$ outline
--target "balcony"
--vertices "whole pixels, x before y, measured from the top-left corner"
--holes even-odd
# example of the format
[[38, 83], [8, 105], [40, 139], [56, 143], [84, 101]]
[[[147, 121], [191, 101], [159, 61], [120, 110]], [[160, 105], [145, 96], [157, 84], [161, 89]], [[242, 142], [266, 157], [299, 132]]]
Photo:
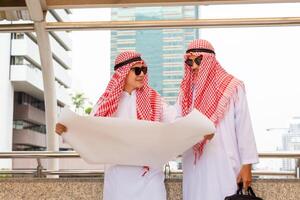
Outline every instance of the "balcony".
[[64, 49], [58, 42], [58, 41], [51, 36], [50, 37], [50, 42], [53, 54], [53, 58], [58, 62], [65, 68], [67, 69], [71, 69], [72, 64], [72, 60], [69, 54], [69, 52]]
[[[17, 39], [13, 40], [12, 47], [12, 55], [15, 56], [19, 56], [23, 57], [38, 68], [41, 68], [40, 59], [38, 48], [38, 47], [32, 39], [31, 39], [26, 35], [25, 34], [23, 39]], [[55, 60], [53, 58], [53, 63], [55, 75], [56, 79], [58, 80], [67, 87], [71, 87], [71, 78], [66, 69], [62, 66]], [[62, 51], [62, 47], [59, 47], [61, 51]], [[55, 42], [57, 46], [58, 46], [57, 42]], [[70, 66], [67, 67], [70, 68]]]
[[25, 34], [23, 39], [16, 39], [12, 41], [12, 50], [11, 55], [14, 56], [22, 56], [25, 58], [34, 65], [40, 67], [41, 67], [40, 60], [39, 52], [37, 44], [33, 41], [26, 35]]
[[[60, 32], [50, 32], [50, 33], [60, 44], [61, 45], [68, 51], [72, 49], [72, 41], [70, 37], [68, 32], [62, 31], [58, 31]], [[52, 14], [48, 12], [47, 17], [46, 15], [46, 20], [50, 22], [57, 22], [57, 20]]]
[[19, 104], [14, 106], [14, 120], [22, 120], [38, 124], [45, 124], [45, 112], [41, 110], [30, 105], [25, 105], [21, 104], [20, 106]]
[[[36, 66], [37, 66], [41, 67], [40, 58], [39, 52], [37, 44], [33, 41], [36, 37], [34, 33], [29, 33], [27, 36], [26, 33], [22, 39], [14, 39], [12, 43], [12, 55], [15, 56], [22, 56], [26, 58], [30, 62]], [[61, 46], [58, 43], [52, 36], [49, 36], [50, 40], [53, 54], [53, 58], [61, 65], [66, 69], [70, 69], [72, 64], [72, 61], [70, 56], [66, 50]]]
[[[43, 94], [44, 89], [43, 86], [42, 73], [40, 69], [27, 65], [12, 65], [11, 68], [11, 76], [10, 78], [15, 89], [15, 91], [22, 91], [40, 99], [44, 99], [44, 92]], [[57, 98], [59, 103], [64, 105], [69, 103], [70, 102], [70, 98], [65, 88], [56, 82], [56, 92]]]
[[63, 85], [68, 88], [72, 87], [71, 86], [72, 80], [70, 74], [68, 72], [70, 71], [65, 69], [54, 60], [53, 62], [54, 68], [55, 79], [61, 83]]
[[26, 145], [38, 147], [46, 147], [46, 134], [41, 133], [28, 129], [14, 129], [13, 132], [13, 144], [16, 145]]

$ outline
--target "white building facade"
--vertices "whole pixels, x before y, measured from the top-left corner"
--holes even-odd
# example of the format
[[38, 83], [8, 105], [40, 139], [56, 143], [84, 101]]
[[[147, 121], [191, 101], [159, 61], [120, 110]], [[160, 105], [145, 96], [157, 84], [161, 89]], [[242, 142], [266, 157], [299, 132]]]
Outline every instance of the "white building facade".
[[[0, 33], [0, 40], [0, 114], [0, 151], [37, 150], [46, 150], [46, 141], [45, 112], [42, 71], [39, 52], [35, 33]], [[70, 104], [70, 97], [67, 90], [71, 87], [71, 80], [70, 71], [72, 67], [72, 61], [71, 57], [72, 43], [69, 32], [49, 32], [55, 76], [57, 103], [58, 109], [63, 106]], [[61, 9], [59, 10], [52, 10], [46, 14], [46, 22], [65, 21], [70, 21], [70, 16], [71, 12], [68, 10]], [[24, 162], [5, 160], [0, 160], [0, 168], [19, 168], [18, 163], [24, 164]], [[69, 149], [69, 147], [61, 142], [60, 148], [65, 149]], [[23, 23], [27, 21], [15, 21], [11, 23]], [[2, 24], [7, 22], [2, 20]]]

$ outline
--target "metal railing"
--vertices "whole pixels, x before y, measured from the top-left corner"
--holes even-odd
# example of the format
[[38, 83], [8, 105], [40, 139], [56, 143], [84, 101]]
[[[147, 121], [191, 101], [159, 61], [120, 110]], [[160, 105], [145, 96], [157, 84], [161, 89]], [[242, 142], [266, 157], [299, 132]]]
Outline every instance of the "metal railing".
[[[41, 163], [41, 159], [49, 159], [58, 158], [62, 159], [67, 158], [80, 158], [80, 155], [74, 151], [62, 151], [58, 152], [44, 151], [13, 151], [9, 152], [0, 152], [0, 159], [20, 159], [18, 158], [27, 159], [37, 159], [37, 165], [36, 169], [29, 169], [7, 170], [0, 170], [0, 175], [32, 175], [36, 177], [45, 177], [48, 175], [73, 176], [99, 176], [103, 177], [104, 170], [86, 170], [82, 169], [78, 170], [70, 170], [72, 169], [64, 170], [60, 170], [56, 171], [44, 169]], [[294, 171], [263, 171], [253, 170], [253, 176], [287, 176], [291, 177], [300, 178], [300, 152], [280, 151], [282, 152], [263, 152], [259, 153], [259, 158], [281, 158], [296, 159], [296, 164]], [[181, 170], [171, 171], [169, 164], [166, 164], [164, 169], [166, 177], [179, 176], [183, 175]]]

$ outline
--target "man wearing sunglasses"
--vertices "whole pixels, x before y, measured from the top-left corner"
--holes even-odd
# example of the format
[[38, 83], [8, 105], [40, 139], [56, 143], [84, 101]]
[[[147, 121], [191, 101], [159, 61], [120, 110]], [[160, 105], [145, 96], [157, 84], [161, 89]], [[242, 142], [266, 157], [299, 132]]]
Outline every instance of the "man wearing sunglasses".
[[[127, 51], [120, 54], [116, 57], [114, 69], [115, 71], [104, 93], [100, 98], [92, 111], [92, 115], [106, 117], [115, 117], [132, 119], [155, 121], [170, 121], [174, 116], [169, 115], [167, 106], [157, 92], [148, 85], [147, 66], [140, 54], [133, 51]], [[114, 165], [105, 170], [104, 188], [103, 197], [104, 200], [166, 200], [166, 194], [164, 182], [164, 175], [161, 169], [153, 169], [146, 166], [134, 166]], [[66, 127], [61, 124], [57, 124], [56, 131], [60, 134], [66, 131]], [[169, 113], [173, 113], [170, 109]]]
[[258, 156], [245, 94], [244, 83], [225, 71], [217, 60], [215, 54], [214, 49], [208, 41], [199, 39], [192, 41], [189, 45], [185, 55], [184, 76], [180, 88], [178, 100], [176, 107], [179, 116], [186, 116], [193, 108], [197, 109], [213, 121], [216, 127], [216, 132], [213, 137], [207, 137], [185, 152], [183, 156], [183, 200], [221, 200], [230, 195], [236, 192], [238, 182], [242, 182], [246, 189], [251, 183], [252, 178], [251, 171], [251, 164], [258, 162]]

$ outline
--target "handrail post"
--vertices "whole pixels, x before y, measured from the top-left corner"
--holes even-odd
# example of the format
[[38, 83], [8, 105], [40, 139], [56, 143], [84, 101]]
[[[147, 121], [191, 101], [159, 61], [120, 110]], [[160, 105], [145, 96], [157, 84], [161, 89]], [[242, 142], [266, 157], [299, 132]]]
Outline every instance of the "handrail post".
[[300, 158], [298, 158], [299, 159], [296, 159], [295, 173], [296, 171], [295, 175], [296, 173], [296, 178], [299, 179], [300, 179]]
[[36, 169], [36, 173], [35, 176], [39, 178], [40, 178], [44, 177], [43, 172], [43, 166], [42, 166], [40, 158], [35, 159], [37, 160], [37, 164], [38, 164]]
[[171, 172], [169, 162], [166, 164], [165, 165], [164, 169], [165, 179], [170, 178], [170, 174]]

